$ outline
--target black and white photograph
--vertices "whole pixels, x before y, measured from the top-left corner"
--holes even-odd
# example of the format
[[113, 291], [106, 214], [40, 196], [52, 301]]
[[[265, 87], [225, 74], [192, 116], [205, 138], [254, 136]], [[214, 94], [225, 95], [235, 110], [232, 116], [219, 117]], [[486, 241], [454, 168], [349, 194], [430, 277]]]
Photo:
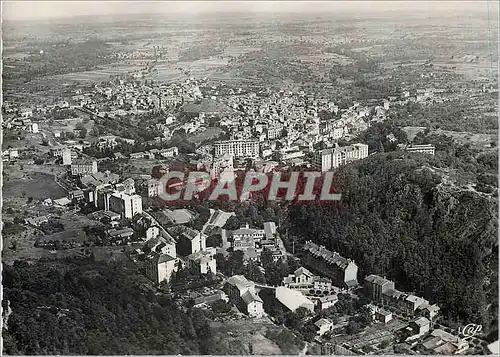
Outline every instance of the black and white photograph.
[[27, 1], [2, 1], [1, 152], [1, 267], [2, 355], [157, 355], [286, 356], [327, 355], [499, 355], [498, 137], [499, 123], [499, 2], [495, 0], [459, 1]]

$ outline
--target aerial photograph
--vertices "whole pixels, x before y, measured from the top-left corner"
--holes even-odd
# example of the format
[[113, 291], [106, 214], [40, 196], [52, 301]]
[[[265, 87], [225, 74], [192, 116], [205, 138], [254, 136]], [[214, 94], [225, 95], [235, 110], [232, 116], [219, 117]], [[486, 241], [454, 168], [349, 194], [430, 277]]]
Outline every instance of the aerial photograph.
[[1, 208], [2, 324], [1, 353], [5, 355], [443, 355], [499, 355], [498, 139], [499, 113], [499, 2], [491, 0], [465, 1], [400, 1], [1, 1], [2, 9], [2, 143]]

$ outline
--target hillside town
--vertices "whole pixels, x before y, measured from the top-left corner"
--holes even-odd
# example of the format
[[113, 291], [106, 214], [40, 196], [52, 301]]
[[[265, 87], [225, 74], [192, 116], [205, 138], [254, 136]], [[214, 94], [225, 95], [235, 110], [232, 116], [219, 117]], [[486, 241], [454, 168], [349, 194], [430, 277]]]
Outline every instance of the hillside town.
[[[34, 39], [23, 33], [15, 34], [26, 56], [17, 58], [17, 42], [9, 47], [2, 106], [3, 209], [2, 213], [4, 297], [2, 301], [3, 341], [7, 354], [246, 355], [458, 355], [498, 353], [496, 288], [498, 196], [497, 129], [490, 119], [497, 110], [497, 80], [481, 77], [471, 80], [458, 70], [486, 71], [486, 55], [450, 54], [441, 37], [429, 39], [430, 18], [413, 27], [373, 24], [370, 17], [362, 31], [348, 21], [298, 14], [296, 19], [259, 19], [250, 32], [244, 14], [185, 24], [183, 18], [169, 20], [145, 14], [95, 23], [103, 34], [77, 21], [58, 25], [72, 34]], [[462, 25], [449, 26], [466, 39]]]
[[[163, 175], [175, 161], [206, 171], [213, 179], [245, 169], [249, 160], [258, 172], [268, 173], [277, 167], [306, 167], [325, 172], [369, 156], [366, 143], [339, 145], [356, 137], [375, 123], [385, 121], [390, 106], [428, 99], [430, 90], [415, 93], [403, 92], [399, 98], [388, 98], [373, 106], [356, 103], [342, 110], [333, 102], [298, 92], [282, 90], [274, 93], [236, 89], [192, 78], [179, 84], [158, 84], [127, 76], [97, 85], [87, 92], [77, 89], [73, 95], [46, 106], [26, 107], [6, 104], [4, 128], [31, 132], [31, 146], [9, 148], [4, 154], [4, 163], [28, 162], [33, 155], [46, 164], [61, 167], [57, 180], [68, 193], [63, 198], [42, 200], [40, 204], [57, 207], [70, 216], [85, 214], [96, 223], [86, 228], [96, 236], [98, 244], [125, 246], [128, 256], [151, 282], [170, 291], [178, 291], [178, 271], [189, 271], [190, 276], [202, 277], [202, 288], [187, 288], [179, 301], [205, 309], [223, 301], [230, 304], [242, 317], [278, 321], [269, 307], [277, 303], [287, 312], [303, 311], [305, 325], [312, 329], [325, 354], [367, 354], [392, 348], [398, 352], [425, 351], [432, 354], [460, 354], [472, 347], [465, 337], [439, 324], [439, 306], [413, 294], [395, 289], [394, 282], [372, 273], [362, 277], [355, 261], [308, 241], [300, 251], [292, 253], [285, 249], [281, 235], [286, 234], [275, 220], [229, 230], [228, 223], [236, 214], [215, 209], [160, 207], [151, 204], [158, 196], [161, 176], [152, 169], [150, 175], [121, 174], [100, 168], [111, 161], [124, 168], [134, 160], [155, 163]], [[149, 129], [159, 134], [147, 142], [147, 149], [126, 131], [119, 136], [111, 130], [95, 137], [82, 135], [85, 127], [71, 131], [55, 130], [49, 122], [63, 123], [78, 120], [114, 120], [140, 114], [162, 118]], [[251, 280], [240, 274], [231, 275], [219, 268], [217, 263], [240, 252], [243, 266], [255, 266], [261, 275], [266, 273], [265, 254], [272, 264], [292, 260], [296, 269], [273, 285]], [[204, 133], [211, 122], [218, 122], [219, 133], [209, 144], [201, 143], [190, 153], [168, 144], [177, 131], [192, 136]], [[365, 335], [362, 340], [349, 338], [358, 315], [366, 312], [369, 317], [364, 326], [377, 326], [374, 333]], [[329, 318], [327, 313], [346, 300], [365, 301], [351, 316]], [[81, 244], [73, 241], [46, 240], [42, 236], [35, 245], [49, 249], [66, 249]], [[26, 217], [24, 224], [35, 227], [57, 221], [56, 217], [49, 215]], [[400, 146], [400, 150], [433, 155], [435, 148], [431, 145]], [[53, 120], [53, 113], [72, 111], [76, 116]], [[75, 139], [65, 140], [68, 134]]]

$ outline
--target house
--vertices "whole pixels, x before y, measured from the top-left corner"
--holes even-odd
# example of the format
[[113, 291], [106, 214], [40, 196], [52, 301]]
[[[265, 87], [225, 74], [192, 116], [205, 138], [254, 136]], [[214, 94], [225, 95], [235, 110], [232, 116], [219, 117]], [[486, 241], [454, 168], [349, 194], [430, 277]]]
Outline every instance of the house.
[[146, 229], [146, 240], [149, 240], [157, 237], [160, 235], [160, 231], [158, 226], [151, 226]]
[[336, 294], [333, 294], [325, 296], [319, 298], [318, 301], [318, 306], [319, 310], [322, 310], [327, 309], [334, 306], [338, 301], [338, 297]]
[[158, 155], [162, 157], [167, 158], [177, 156], [179, 152], [177, 147], [173, 147], [169, 148], [161, 150], [158, 151]]
[[19, 150], [16, 148], [11, 148], [11, 150], [10, 148], [8, 152], [9, 156], [9, 159], [12, 160], [13, 160], [19, 157]]
[[72, 202], [71, 201], [71, 200], [66, 197], [62, 197], [62, 198], [54, 200], [53, 203], [59, 206], [65, 206]]
[[455, 336], [440, 329], [434, 329], [431, 333], [429, 337], [424, 340], [417, 348], [421, 353], [435, 355], [457, 355], [464, 354], [469, 348], [469, 344], [467, 340], [459, 338], [458, 336]]
[[243, 311], [252, 317], [260, 317], [264, 315], [263, 302], [261, 298], [257, 294], [255, 288], [255, 283], [246, 279], [244, 276], [236, 275], [229, 278], [225, 284], [225, 288], [231, 302], [237, 306], [240, 311]]
[[427, 318], [423, 317], [419, 317], [409, 323], [409, 326], [416, 334], [421, 336], [430, 331], [430, 322]]
[[314, 324], [317, 329], [317, 333], [319, 336], [323, 336], [326, 333], [331, 331], [333, 326], [333, 322], [331, 320], [324, 318], [322, 318], [314, 323]]
[[215, 302], [220, 300], [228, 302], [228, 298], [226, 294], [222, 291], [217, 291], [216, 293], [211, 295], [198, 297], [194, 301], [194, 307], [200, 308], [199, 307], [207, 306]]
[[392, 312], [391, 312], [382, 308], [379, 308], [375, 313], [375, 319], [383, 323], [387, 323], [393, 319]]
[[28, 224], [36, 227], [46, 223], [48, 223], [48, 217], [46, 216], [37, 216], [39, 217], [34, 217], [25, 219], [25, 224]]
[[28, 130], [33, 133], [38, 133], [39, 131], [38, 123], [30, 123], [28, 126]]
[[329, 277], [335, 285], [347, 289], [356, 287], [358, 285], [357, 278], [358, 268], [354, 261], [345, 258], [336, 252], [331, 252], [323, 246], [319, 246], [308, 240], [303, 247], [303, 261], [305, 265], [314, 270], [319, 272], [323, 275]]
[[108, 236], [112, 238], [127, 238], [131, 237], [134, 233], [134, 231], [132, 228], [126, 227], [127, 228], [119, 229], [112, 229], [108, 231]]
[[391, 281], [377, 275], [372, 274], [364, 278], [364, 291], [365, 295], [373, 300], [378, 301], [382, 301], [382, 294], [387, 291], [395, 288], [394, 282]]
[[214, 258], [215, 250], [209, 250], [199, 251], [192, 254], [187, 257], [188, 265], [190, 267], [196, 267], [200, 274], [210, 274], [210, 273], [215, 275], [217, 272], [216, 264], [216, 260]]
[[264, 236], [264, 230], [250, 229], [248, 223], [245, 228], [241, 228], [232, 232], [233, 242], [233, 250], [240, 250], [245, 251], [249, 249], [255, 249], [255, 245], [256, 241], [260, 241]]
[[180, 226], [178, 232], [177, 244], [176, 245], [178, 253], [182, 256], [187, 256], [194, 253], [199, 252], [206, 249], [206, 242], [207, 236], [199, 231], [192, 229], [188, 227]]
[[264, 225], [264, 235], [266, 240], [275, 240], [275, 236], [277, 232], [276, 230], [276, 226], [275, 222], [265, 222]]
[[276, 299], [284, 306], [290, 311], [294, 311], [302, 307], [310, 311], [310, 312], [314, 312], [314, 303], [310, 300], [306, 298], [303, 294], [296, 290], [294, 290], [281, 286], [276, 288], [275, 295]]
[[163, 281], [169, 281], [172, 275], [178, 268], [178, 264], [177, 259], [168, 254], [163, 254], [153, 251], [145, 258], [145, 272], [148, 277], [156, 283], [160, 283]]
[[283, 285], [288, 288], [293, 289], [308, 289], [312, 288], [315, 280], [315, 276], [308, 270], [306, 268], [300, 267], [294, 273], [287, 276], [283, 278]]
[[427, 145], [417, 145], [407, 146], [405, 149], [405, 151], [410, 152], [415, 152], [427, 154], [432, 155], [436, 154], [435, 153], [435, 146], [429, 144]]

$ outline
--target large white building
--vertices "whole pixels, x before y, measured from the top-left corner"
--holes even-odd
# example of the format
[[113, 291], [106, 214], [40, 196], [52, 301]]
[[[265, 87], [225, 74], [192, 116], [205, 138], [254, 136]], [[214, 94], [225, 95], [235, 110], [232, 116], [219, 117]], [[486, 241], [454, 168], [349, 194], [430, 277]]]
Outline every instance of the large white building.
[[256, 140], [228, 140], [226, 141], [219, 141], [214, 144], [215, 156], [218, 157], [227, 154], [232, 155], [236, 157], [243, 158], [249, 157], [250, 158], [259, 158], [259, 142]]
[[323, 172], [329, 171], [338, 167], [346, 164], [353, 161], [366, 158], [368, 155], [368, 145], [359, 143], [343, 147], [336, 146], [335, 148], [321, 150], [315, 153], [314, 158], [314, 165]]
[[127, 218], [131, 219], [136, 214], [142, 213], [142, 200], [141, 196], [137, 195], [130, 195], [125, 193], [121, 193], [115, 192], [109, 198], [109, 210], [120, 214], [123, 218]]
[[304, 308], [310, 311], [310, 312], [314, 312], [314, 303], [303, 295], [301, 292], [281, 286], [276, 288], [275, 295], [276, 299], [288, 309], [292, 312], [300, 308]]

